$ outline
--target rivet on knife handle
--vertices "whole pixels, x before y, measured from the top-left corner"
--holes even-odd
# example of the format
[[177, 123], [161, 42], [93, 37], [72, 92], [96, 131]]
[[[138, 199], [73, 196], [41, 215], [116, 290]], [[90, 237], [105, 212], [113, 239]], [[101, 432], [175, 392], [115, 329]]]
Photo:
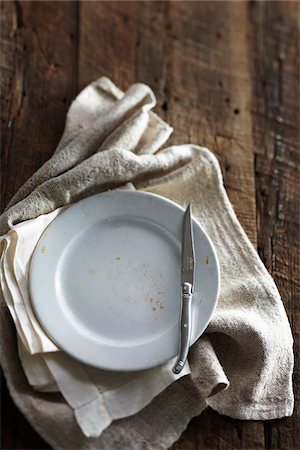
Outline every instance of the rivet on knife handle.
[[181, 264], [181, 308], [180, 329], [179, 352], [176, 362], [173, 368], [173, 372], [177, 374], [181, 372], [186, 362], [189, 350], [192, 324], [192, 318], [191, 309], [194, 281], [195, 262], [194, 253], [194, 247], [192, 223], [191, 212], [191, 205], [189, 205], [185, 212], [183, 222], [182, 241]]

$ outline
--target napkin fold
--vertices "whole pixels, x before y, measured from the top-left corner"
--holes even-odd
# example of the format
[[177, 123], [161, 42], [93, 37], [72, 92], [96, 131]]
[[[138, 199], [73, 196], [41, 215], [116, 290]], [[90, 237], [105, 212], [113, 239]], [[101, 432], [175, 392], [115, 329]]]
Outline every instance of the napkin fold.
[[[218, 161], [208, 149], [192, 145], [174, 146], [160, 150], [173, 130], [150, 110], [156, 105], [154, 94], [148, 86], [141, 84], [134, 85], [124, 94], [108, 78], [102, 77], [84, 89], [73, 102], [68, 112], [64, 134], [54, 154], [21, 188], [13, 198], [0, 218], [1, 250], [0, 270], [2, 295], [1, 310], [1, 362], [10, 391], [16, 403], [41, 435], [55, 448], [117, 449], [132, 448], [166, 449], [178, 438], [192, 417], [199, 414], [208, 405], [223, 414], [242, 419], [270, 419], [291, 415], [293, 408], [292, 376], [293, 360], [291, 331], [277, 288], [241, 227], [226, 194]], [[184, 206], [192, 201], [194, 214], [214, 243], [220, 263], [222, 280], [218, 306], [205, 334], [193, 345], [185, 372], [176, 376], [171, 372], [172, 361], [160, 367], [135, 373], [114, 373], [92, 368], [78, 362], [58, 349], [44, 332], [33, 314], [28, 293], [28, 270], [31, 256], [37, 241], [47, 226], [68, 205], [92, 194], [115, 188], [141, 189], [162, 195]], [[13, 328], [8, 309], [17, 329], [18, 355]], [[26, 379], [20, 369], [20, 360]]]

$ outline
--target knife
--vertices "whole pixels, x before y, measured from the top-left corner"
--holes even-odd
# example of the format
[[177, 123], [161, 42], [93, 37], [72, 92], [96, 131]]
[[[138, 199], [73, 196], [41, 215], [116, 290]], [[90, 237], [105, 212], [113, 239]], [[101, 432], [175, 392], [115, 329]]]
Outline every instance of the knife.
[[183, 220], [182, 240], [181, 259], [181, 308], [180, 331], [179, 353], [173, 369], [174, 374], [179, 374], [183, 368], [187, 359], [190, 345], [192, 322], [192, 318], [191, 309], [194, 284], [195, 258], [192, 222], [191, 211], [191, 203], [186, 209]]

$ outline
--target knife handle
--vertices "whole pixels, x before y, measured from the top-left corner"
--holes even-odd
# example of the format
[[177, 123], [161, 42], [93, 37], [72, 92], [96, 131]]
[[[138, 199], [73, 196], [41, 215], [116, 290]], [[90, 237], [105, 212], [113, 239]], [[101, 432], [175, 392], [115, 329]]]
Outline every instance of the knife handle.
[[182, 307], [180, 329], [180, 337], [179, 354], [177, 359], [173, 368], [173, 372], [176, 374], [180, 373], [184, 366], [187, 359], [188, 354], [190, 345], [191, 332], [192, 322], [191, 318], [192, 318], [191, 310], [192, 300], [192, 284], [185, 282], [182, 285], [182, 293], [181, 291], [182, 299]]

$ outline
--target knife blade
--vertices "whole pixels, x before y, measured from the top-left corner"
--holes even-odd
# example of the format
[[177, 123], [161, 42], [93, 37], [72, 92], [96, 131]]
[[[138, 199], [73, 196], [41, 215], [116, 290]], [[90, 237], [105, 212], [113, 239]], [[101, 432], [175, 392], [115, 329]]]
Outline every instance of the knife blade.
[[180, 373], [184, 366], [188, 355], [190, 345], [192, 322], [191, 306], [194, 287], [195, 267], [195, 257], [191, 209], [191, 203], [186, 209], [183, 220], [181, 258], [181, 308], [180, 329], [179, 350], [177, 359], [173, 368], [173, 372], [176, 374]]

